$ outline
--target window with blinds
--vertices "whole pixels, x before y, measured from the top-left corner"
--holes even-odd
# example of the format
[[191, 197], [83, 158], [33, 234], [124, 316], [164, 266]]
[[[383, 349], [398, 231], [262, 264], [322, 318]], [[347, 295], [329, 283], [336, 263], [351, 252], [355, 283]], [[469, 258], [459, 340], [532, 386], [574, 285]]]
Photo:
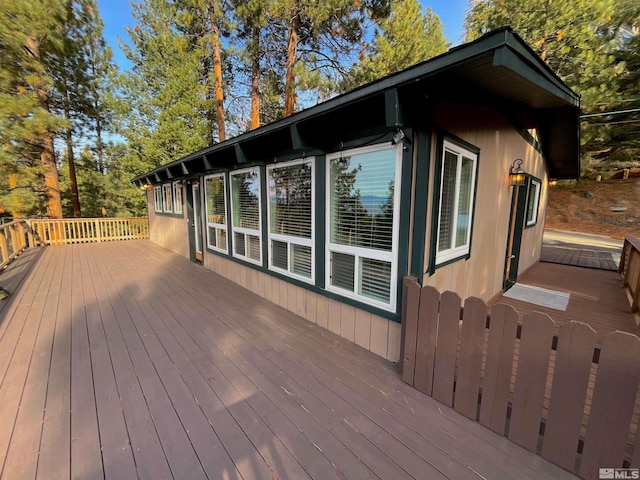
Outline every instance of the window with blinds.
[[231, 225], [233, 232], [233, 255], [258, 264], [262, 264], [261, 232], [260, 227], [261, 222], [260, 171], [258, 167], [229, 173], [231, 189], [231, 206], [232, 220]]
[[179, 214], [183, 214], [183, 208], [182, 187], [181, 182], [177, 181], [173, 183], [173, 189], [174, 209], [174, 213]]
[[526, 223], [527, 227], [536, 225], [537, 221], [539, 205], [540, 193], [541, 184], [539, 180], [531, 178], [529, 182], [528, 189], [527, 200]]
[[157, 212], [162, 212], [162, 191], [160, 186], [155, 186], [154, 189], [154, 211]]
[[172, 183], [167, 183], [162, 186], [163, 190], [162, 193], [163, 207], [163, 211], [168, 213], [172, 213]]
[[268, 206], [269, 229], [268, 233], [269, 243], [269, 264], [271, 269], [308, 281], [313, 280], [313, 197], [314, 193], [313, 178], [313, 158], [280, 164], [267, 166]]
[[385, 144], [347, 151], [327, 156], [328, 181], [327, 208], [327, 257], [329, 277], [328, 288], [347, 296], [393, 311], [395, 307], [395, 288], [397, 273], [397, 234], [399, 193], [395, 187], [400, 183], [402, 146]]
[[437, 238], [436, 264], [438, 264], [468, 255], [470, 244], [477, 158], [477, 154], [445, 140], [440, 174], [440, 189]]
[[226, 181], [224, 173], [205, 177], [205, 199], [207, 234], [207, 244], [209, 248], [228, 254], [226, 200]]

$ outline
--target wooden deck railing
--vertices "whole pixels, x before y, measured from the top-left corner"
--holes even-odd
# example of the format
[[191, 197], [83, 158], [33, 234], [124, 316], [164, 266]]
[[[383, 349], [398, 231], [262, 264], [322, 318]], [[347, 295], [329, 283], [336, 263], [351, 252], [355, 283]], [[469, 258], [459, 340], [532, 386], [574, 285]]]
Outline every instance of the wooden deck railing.
[[601, 345], [596, 345], [596, 333], [588, 324], [569, 322], [561, 326], [557, 335], [554, 321], [547, 315], [535, 312], [525, 315], [520, 324], [517, 312], [510, 306], [499, 304], [492, 307], [491, 317], [487, 315], [487, 305], [478, 298], [468, 298], [461, 309], [461, 299], [453, 292], [439, 293], [434, 287], [422, 287], [413, 279], [405, 279], [402, 319], [403, 339], [402, 380], [499, 434], [584, 478], [598, 478], [598, 469], [603, 466], [613, 468], [640, 467], [640, 439], [637, 435], [638, 411], [636, 400], [640, 378], [640, 338], [629, 333], [615, 332], [605, 336]]
[[640, 310], [640, 240], [633, 237], [627, 237], [624, 242], [622, 252], [619, 268], [618, 270], [622, 277], [625, 288], [627, 288], [630, 294], [631, 311], [636, 312]]
[[25, 249], [33, 245], [32, 231], [25, 220], [17, 220], [6, 224], [0, 225], [0, 269], [4, 268], [5, 266]]
[[148, 219], [144, 218], [90, 218], [68, 219], [32, 219], [28, 222], [39, 242], [44, 245], [55, 245], [85, 243], [119, 240], [144, 239], [149, 238]]
[[0, 269], [4, 268], [12, 260], [24, 250], [31, 247], [47, 245], [55, 245], [149, 238], [148, 217], [135, 217], [133, 218], [93, 218], [71, 219], [31, 219], [17, 220], [0, 226]]

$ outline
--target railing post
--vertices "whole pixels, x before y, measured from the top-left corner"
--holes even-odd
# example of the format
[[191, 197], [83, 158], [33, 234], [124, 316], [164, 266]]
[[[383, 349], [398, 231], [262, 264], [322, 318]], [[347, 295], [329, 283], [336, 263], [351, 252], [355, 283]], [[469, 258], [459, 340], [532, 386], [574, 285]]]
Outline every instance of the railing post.
[[94, 220], [95, 224], [96, 232], [96, 236], [97, 242], [101, 242], [102, 241], [101, 228], [100, 219], [97, 218]]
[[4, 264], [9, 259], [9, 255], [7, 242], [6, 235], [6, 228], [0, 231], [0, 250], [2, 262]]

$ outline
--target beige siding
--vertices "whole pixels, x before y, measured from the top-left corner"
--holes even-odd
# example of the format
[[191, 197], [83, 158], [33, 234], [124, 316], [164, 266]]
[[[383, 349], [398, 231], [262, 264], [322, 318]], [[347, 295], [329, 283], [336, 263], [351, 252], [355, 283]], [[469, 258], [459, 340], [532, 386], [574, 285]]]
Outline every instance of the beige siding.
[[[147, 193], [149, 225], [150, 240], [183, 256], [189, 258], [189, 252], [188, 227], [186, 213], [183, 213], [183, 217], [155, 213], [154, 204], [154, 192], [151, 188]], [[183, 191], [183, 212], [187, 212], [184, 203], [186, 196]]]
[[[476, 296], [486, 301], [501, 291], [502, 287], [513, 188], [509, 185], [508, 170], [514, 159], [522, 158], [525, 171], [541, 179], [541, 194], [539, 216], [537, 226], [525, 229], [523, 236], [519, 272], [523, 272], [539, 259], [544, 223], [544, 214], [547, 196], [547, 173], [542, 157], [532, 146], [523, 139], [508, 120], [498, 113], [490, 109], [452, 104], [439, 104], [435, 115], [437, 127], [462, 139], [480, 149], [477, 187], [471, 253], [468, 260], [460, 260], [437, 269], [433, 275], [425, 274], [423, 284], [434, 286], [442, 291], [449, 290], [457, 292], [461, 297]], [[434, 187], [434, 167], [441, 159], [436, 157], [436, 142], [432, 142], [428, 207], [427, 239], [425, 247], [425, 273], [428, 267], [431, 231], [431, 218]], [[418, 161], [427, 161], [423, 152]]]
[[302, 318], [314, 323], [391, 361], [397, 362], [399, 358], [400, 340], [400, 324], [297, 286], [216, 254], [204, 251], [204, 266], [249, 290], [297, 314]]

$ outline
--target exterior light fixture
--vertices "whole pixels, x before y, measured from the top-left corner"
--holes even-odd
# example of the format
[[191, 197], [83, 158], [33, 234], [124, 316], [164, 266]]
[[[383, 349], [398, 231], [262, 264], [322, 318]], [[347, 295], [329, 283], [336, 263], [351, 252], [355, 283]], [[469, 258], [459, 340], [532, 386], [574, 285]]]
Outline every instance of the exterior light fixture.
[[553, 187], [557, 186], [558, 184], [558, 180], [554, 178], [550, 178], [548, 181], [548, 186]]
[[523, 159], [515, 159], [510, 167], [509, 171], [510, 185], [513, 186], [522, 186], [525, 184], [526, 176], [525, 178], [526, 172], [522, 168]]

